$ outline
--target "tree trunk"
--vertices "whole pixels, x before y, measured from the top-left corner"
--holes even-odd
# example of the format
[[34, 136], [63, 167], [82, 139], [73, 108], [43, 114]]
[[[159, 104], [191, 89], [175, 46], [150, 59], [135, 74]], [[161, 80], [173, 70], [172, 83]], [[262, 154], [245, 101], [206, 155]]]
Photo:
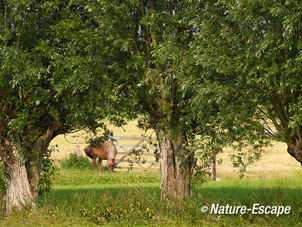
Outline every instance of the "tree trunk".
[[28, 176], [28, 179], [33, 197], [34, 201], [37, 205], [38, 199], [39, 186], [42, 160], [44, 155], [50, 143], [52, 138], [53, 132], [52, 130], [48, 129], [46, 133], [37, 139], [32, 149], [29, 153], [28, 159], [25, 164]]
[[30, 187], [26, 170], [25, 165], [19, 153], [18, 149], [16, 145], [10, 141], [4, 141], [1, 145], [1, 150], [6, 152], [3, 153], [4, 169], [7, 186], [7, 190], [3, 202], [2, 209], [7, 213], [11, 213], [14, 208], [17, 211], [21, 211], [22, 207], [28, 205], [35, 207], [36, 205], [34, 201], [32, 193]]
[[213, 160], [212, 161], [212, 180], [215, 181], [216, 181], [216, 155], [213, 149], [212, 154], [213, 152], [212, 156]]
[[288, 146], [287, 150], [289, 154], [297, 160], [302, 166], [302, 140], [301, 140], [297, 142], [295, 141], [287, 141], [287, 146]]
[[13, 139], [7, 140], [3, 140], [0, 145], [1, 154], [4, 164], [4, 170], [6, 179], [7, 189], [6, 194], [3, 201], [3, 207], [4, 212], [9, 213], [14, 209], [17, 211], [20, 211], [24, 205], [30, 205], [33, 209], [37, 206], [40, 176], [41, 167], [43, 156], [47, 149], [52, 138], [53, 131], [48, 129], [46, 133], [38, 138], [33, 144], [33, 146], [27, 149], [26, 158], [26, 163], [20, 155], [19, 150], [21, 146], [21, 141], [17, 142]]
[[182, 199], [189, 196], [192, 196], [192, 190], [190, 184], [194, 166], [194, 154], [189, 152], [184, 146], [187, 142], [186, 137], [183, 133], [176, 130], [167, 130], [157, 129], [156, 132], [159, 143], [160, 150], [161, 156], [161, 160], [160, 164], [162, 180], [161, 185], [161, 196], [162, 200], [178, 199]]

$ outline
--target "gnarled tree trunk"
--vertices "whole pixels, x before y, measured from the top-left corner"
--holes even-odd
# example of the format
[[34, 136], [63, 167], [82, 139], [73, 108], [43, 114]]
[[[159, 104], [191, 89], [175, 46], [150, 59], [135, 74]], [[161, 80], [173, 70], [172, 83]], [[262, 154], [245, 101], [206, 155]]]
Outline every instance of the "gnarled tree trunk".
[[49, 129], [48, 129], [45, 134], [38, 138], [34, 144], [32, 148], [31, 152], [29, 152], [28, 160], [25, 163], [28, 176], [28, 179], [33, 197], [34, 198], [34, 202], [37, 203], [38, 202], [38, 198], [39, 186], [41, 169], [42, 161], [44, 155], [51, 141], [53, 135], [53, 131]]
[[177, 130], [170, 129], [168, 130], [157, 129], [156, 132], [159, 143], [161, 158], [160, 164], [162, 180], [161, 185], [161, 196], [162, 200], [171, 199], [175, 198], [180, 199], [190, 196], [192, 196], [191, 179], [193, 171], [194, 165], [194, 154], [187, 150], [184, 146], [187, 142], [186, 136], [184, 133]]
[[4, 197], [2, 208], [7, 213], [11, 213], [14, 208], [17, 212], [21, 210], [23, 206], [29, 205], [35, 207], [36, 205], [33, 198], [28, 179], [28, 177], [25, 165], [19, 153], [18, 148], [15, 144], [10, 141], [5, 140], [1, 144], [1, 150], [4, 151], [2, 158], [3, 158], [5, 175], [7, 187], [6, 193]]
[[288, 147], [287, 149], [288, 153], [298, 161], [302, 166], [302, 139], [298, 141], [289, 141], [289, 140], [286, 142]]
[[4, 170], [6, 179], [7, 189], [3, 202], [3, 210], [7, 213], [11, 213], [14, 208], [17, 212], [21, 210], [23, 206], [30, 205], [33, 209], [37, 206], [39, 186], [40, 179], [40, 175], [42, 160], [43, 156], [47, 149], [52, 138], [53, 132], [52, 130], [48, 130], [45, 134], [41, 136], [34, 142], [32, 147], [28, 148], [27, 152], [27, 156], [26, 163], [20, 154], [19, 150], [21, 146], [20, 143], [22, 142], [17, 143], [14, 139], [10, 139], [2, 140], [0, 145], [1, 155], [2, 159], [4, 163]]

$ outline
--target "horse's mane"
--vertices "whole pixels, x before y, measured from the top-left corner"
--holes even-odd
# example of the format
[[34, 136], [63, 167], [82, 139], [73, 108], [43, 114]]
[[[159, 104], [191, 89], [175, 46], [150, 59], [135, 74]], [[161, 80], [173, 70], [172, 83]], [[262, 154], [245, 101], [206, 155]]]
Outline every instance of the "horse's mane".
[[104, 145], [104, 150], [105, 150], [107, 154], [107, 158], [111, 158], [110, 157], [114, 158], [116, 156], [117, 152], [116, 148], [112, 141], [106, 141], [105, 143], [104, 141], [103, 147]]

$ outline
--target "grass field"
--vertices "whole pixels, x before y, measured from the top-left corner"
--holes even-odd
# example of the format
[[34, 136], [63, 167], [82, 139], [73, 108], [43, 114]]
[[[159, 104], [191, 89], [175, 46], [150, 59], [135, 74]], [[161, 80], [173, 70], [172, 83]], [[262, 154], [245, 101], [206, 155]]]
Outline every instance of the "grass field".
[[[233, 152], [230, 148], [226, 148], [224, 153], [218, 156], [224, 160], [217, 168], [217, 174], [220, 181], [208, 181], [193, 188], [194, 197], [185, 201], [175, 201], [168, 205], [160, 202], [160, 176], [158, 171], [149, 172], [135, 171], [117, 171], [111, 174], [105, 171], [101, 173], [94, 173], [92, 169], [79, 169], [65, 167], [57, 161], [56, 175], [54, 182], [53, 190], [40, 196], [37, 210], [24, 209], [22, 213], [0, 218], [0, 226], [98, 226], [102, 225], [113, 226], [155, 225], [164, 226], [302, 226], [302, 174], [300, 165], [288, 155], [284, 144], [276, 143], [271, 147], [267, 148], [260, 161], [249, 167], [244, 179], [239, 179], [227, 156]], [[264, 206], [291, 206], [290, 214], [282, 214], [278, 217], [272, 213], [268, 215], [247, 213], [230, 215], [224, 214], [210, 214], [210, 212], [200, 212], [203, 205], [211, 208], [212, 204], [253, 207], [254, 202]], [[59, 153], [53, 154], [53, 158], [60, 159], [75, 151], [75, 144], [68, 142], [62, 137], [57, 137], [52, 144], [58, 144]], [[134, 127], [136, 122], [131, 122], [124, 130], [112, 128], [115, 136], [141, 136], [142, 132]], [[85, 144], [85, 134], [78, 133], [74, 135], [67, 135], [66, 138], [71, 142], [79, 138], [82, 150]]]
[[[249, 179], [237, 180], [228, 180], [216, 182], [207, 182], [195, 188], [193, 198], [186, 201], [176, 201], [168, 206], [160, 203], [160, 176], [155, 173], [133, 172], [118, 172], [111, 174], [106, 172], [100, 173], [94, 173], [90, 170], [58, 169], [54, 190], [39, 197], [39, 208], [35, 211], [24, 210], [21, 214], [16, 214], [0, 219], [0, 226], [88, 226], [105, 225], [112, 226], [119, 225], [123, 226], [144, 225], [185, 226], [301, 226], [302, 222], [301, 196], [302, 184], [302, 177], [298, 176], [289, 179], [269, 180], [253, 180]], [[223, 205], [244, 205], [251, 208], [255, 202], [265, 206], [291, 206], [291, 213], [278, 216], [274, 215], [253, 215], [249, 214], [221, 215], [201, 212], [201, 207], [206, 205], [210, 208], [213, 203]]]

